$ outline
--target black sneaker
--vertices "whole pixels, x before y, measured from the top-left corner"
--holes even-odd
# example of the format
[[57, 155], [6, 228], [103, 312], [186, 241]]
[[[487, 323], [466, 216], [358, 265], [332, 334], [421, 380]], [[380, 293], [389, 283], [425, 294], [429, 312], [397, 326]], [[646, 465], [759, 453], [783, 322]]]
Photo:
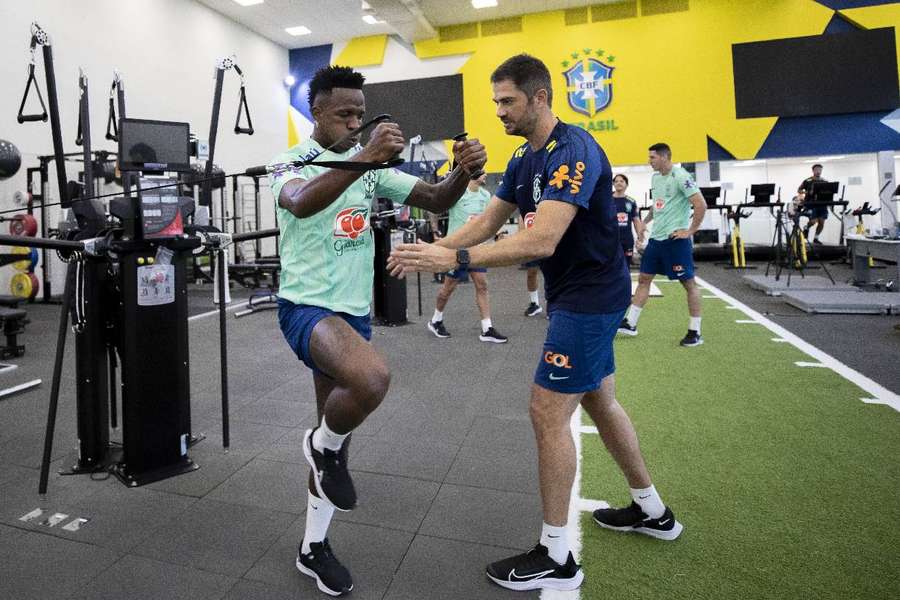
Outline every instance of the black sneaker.
[[652, 519], [647, 516], [636, 502], [632, 502], [629, 507], [617, 509], [610, 508], [594, 510], [593, 515], [594, 521], [602, 527], [617, 531], [641, 533], [656, 538], [664, 540], [675, 540], [683, 530], [683, 526], [675, 518], [670, 508], [666, 507], [664, 514], [658, 519]]
[[698, 346], [703, 344], [703, 340], [701, 336], [698, 331], [692, 330], [688, 330], [688, 331], [684, 338], [680, 342], [681, 346], [689, 347]]
[[332, 451], [326, 448], [321, 453], [313, 447], [312, 440], [314, 429], [308, 429], [305, 433], [303, 444], [304, 455], [313, 472], [315, 486], [319, 496], [334, 506], [337, 510], [344, 511], [352, 510], [356, 504], [357, 498], [353, 482], [347, 469], [347, 455], [339, 451]]
[[499, 333], [494, 327], [490, 327], [487, 331], [483, 332], [479, 337], [481, 341], [501, 344], [507, 342], [508, 338]]
[[823, 244], [818, 238], [814, 238], [813, 243], [814, 244], [819, 245], [823, 245]]
[[341, 596], [350, 592], [353, 588], [352, 578], [349, 572], [338, 560], [332, 552], [327, 537], [323, 542], [315, 543], [310, 543], [310, 553], [302, 554], [302, 544], [298, 551], [296, 563], [297, 569], [302, 573], [316, 579], [318, 589], [323, 592], [332, 596]]
[[529, 304], [524, 313], [524, 315], [528, 317], [532, 317], [541, 314], [543, 311], [542, 307], [538, 304], [533, 302]]
[[438, 338], [448, 338], [452, 336], [446, 329], [443, 324], [443, 321], [430, 321], [427, 326], [429, 330]]
[[633, 337], [638, 335], [638, 332], [636, 326], [632, 326], [628, 323], [627, 319], [623, 319], [617, 330], [617, 334], [627, 335]]
[[574, 590], [580, 586], [584, 578], [584, 573], [570, 552], [564, 565], [559, 564], [549, 557], [547, 548], [538, 543], [533, 549], [526, 553], [492, 563], [486, 569], [487, 577], [498, 585], [511, 590], [522, 591], [544, 588], [559, 590]]

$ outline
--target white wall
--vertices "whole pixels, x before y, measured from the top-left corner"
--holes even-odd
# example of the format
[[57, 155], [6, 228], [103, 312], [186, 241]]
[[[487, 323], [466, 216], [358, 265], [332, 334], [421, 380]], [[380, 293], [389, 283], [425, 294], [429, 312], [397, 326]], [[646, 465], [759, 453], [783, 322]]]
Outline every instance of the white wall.
[[[215, 160], [228, 173], [265, 162], [286, 148], [288, 96], [281, 81], [288, 71], [288, 51], [192, 0], [96, 0], [76, 2], [65, 0], [0, 1], [0, 78], [4, 83], [4, 93], [0, 95], [0, 138], [13, 142], [23, 154], [23, 166], [15, 177], [0, 182], [0, 210], [13, 208], [13, 192], [26, 189], [25, 168], [38, 165], [35, 156], [53, 154], [49, 122], [17, 124], [16, 117], [25, 84], [31, 21], [36, 21], [51, 36], [65, 152], [81, 150], [74, 144], [77, 122], [77, 75], [81, 66], [89, 77], [93, 149], [115, 150], [115, 143], [105, 140], [109, 87], [116, 68], [124, 79], [128, 116], [190, 122], [192, 132], [206, 140], [209, 132], [216, 60], [234, 53], [246, 76], [247, 99], [256, 134], [236, 136], [232, 131], [237, 109], [239, 78], [231, 71], [225, 77]], [[274, 206], [266, 184], [262, 201], [263, 228], [274, 226]], [[54, 294], [62, 292], [62, 267], [55, 258], [52, 266]], [[38, 50], [36, 78], [47, 101], [42, 56]], [[7, 293], [12, 267], [0, 268], [0, 294]], [[51, 169], [50, 201], [58, 201], [55, 174]], [[68, 179], [77, 179], [78, 165], [67, 164]], [[54, 208], [48, 223], [55, 228], [60, 213]], [[267, 240], [266, 254], [274, 252], [274, 241]]]
[[[844, 200], [849, 202], [849, 209], [857, 208], [867, 201], [875, 208], [879, 207], [876, 163], [874, 154], [860, 154], [837, 159], [804, 158], [751, 161], [732, 161], [720, 163], [721, 184], [730, 186], [728, 200], [730, 204], [743, 201], [746, 190], [754, 183], [775, 183], [780, 190], [781, 201], [789, 201], [794, 195], [801, 182], [812, 174], [811, 167], [816, 162], [823, 164], [823, 177], [828, 180], [840, 182]], [[746, 220], [741, 230], [746, 243], [771, 243], [774, 221], [769, 212], [763, 209], [756, 209], [752, 218]], [[830, 212], [821, 239], [827, 243], [838, 244], [840, 236], [840, 221]], [[864, 217], [864, 226], [877, 227], [881, 217]], [[855, 225], [855, 219], [848, 219], [846, 223], [847, 229]], [[850, 178], [858, 178], [860, 182], [849, 185]]]

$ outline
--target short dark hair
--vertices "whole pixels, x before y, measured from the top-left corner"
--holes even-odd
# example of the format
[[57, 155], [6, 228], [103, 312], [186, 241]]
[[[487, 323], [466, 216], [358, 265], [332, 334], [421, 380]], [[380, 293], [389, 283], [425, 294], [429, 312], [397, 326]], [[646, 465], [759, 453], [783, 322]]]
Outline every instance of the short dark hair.
[[817, 168], [823, 169], [823, 166], [824, 165], [816, 163], [818, 164], [814, 164], [812, 167], [813, 170]]
[[621, 173], [619, 173], [615, 175], [614, 174], [613, 181], [617, 178], [622, 178], [625, 182], [627, 186], [629, 183], [627, 176]]
[[323, 93], [329, 93], [335, 88], [362, 89], [365, 79], [363, 75], [355, 71], [349, 67], [332, 65], [321, 68], [317, 70], [310, 82], [308, 96], [309, 105], [312, 106], [318, 94]]
[[552, 106], [552, 86], [550, 73], [545, 64], [539, 59], [527, 54], [519, 54], [509, 58], [494, 70], [491, 76], [491, 82], [496, 83], [506, 80], [512, 81], [519, 89], [523, 91], [528, 99], [532, 99], [540, 89], [546, 89], [548, 106]]
[[669, 145], [665, 143], [660, 142], [652, 145], [648, 148], [648, 151], [652, 151], [658, 154], [664, 155], [671, 158], [672, 154], [671, 149]]

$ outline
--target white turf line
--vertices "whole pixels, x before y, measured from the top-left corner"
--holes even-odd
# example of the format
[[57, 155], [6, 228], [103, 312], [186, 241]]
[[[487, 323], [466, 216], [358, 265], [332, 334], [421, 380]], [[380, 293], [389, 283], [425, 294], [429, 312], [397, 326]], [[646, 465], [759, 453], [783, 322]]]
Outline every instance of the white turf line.
[[[753, 320], [735, 321], [739, 323], [759, 323], [780, 337], [772, 338], [772, 342], [790, 343], [803, 352], [820, 361], [820, 363], [796, 363], [801, 366], [812, 365], [830, 368], [862, 389], [872, 394], [875, 398], [860, 398], [866, 404], [885, 404], [900, 412], [900, 397], [817, 348], [715, 287], [697, 277], [698, 284], [714, 294], [713, 298], [717, 298], [742, 311]], [[574, 412], [570, 422], [576, 450], [576, 474], [571, 493], [567, 527], [572, 552], [578, 561], [582, 546], [580, 522], [580, 512], [609, 506], [606, 502], [581, 498], [580, 491], [582, 453], [581, 434], [597, 434], [597, 427], [581, 425], [581, 410], [579, 406]], [[580, 600], [580, 590], [566, 592], [544, 589], [539, 597], [543, 600]]]
[[873, 404], [885, 404], [900, 413], [900, 396], [889, 390], [797, 336], [764, 316], [703, 280], [697, 276], [697, 283], [730, 304], [737, 307], [754, 320], [742, 322], [751, 323], [758, 323], [764, 326], [781, 339], [789, 343], [856, 385], [870, 394], [871, 398], [860, 398], [864, 403]]
[[[567, 533], [572, 553], [577, 561], [580, 557], [582, 545], [580, 522], [580, 515], [583, 501], [580, 496], [581, 469], [582, 457], [581, 431], [582, 409], [578, 405], [570, 420], [570, 428], [572, 432], [576, 455], [576, 470], [575, 477], [571, 492], [567, 525]], [[580, 600], [580, 590], [565, 591], [542, 589], [539, 597], [543, 600]]]

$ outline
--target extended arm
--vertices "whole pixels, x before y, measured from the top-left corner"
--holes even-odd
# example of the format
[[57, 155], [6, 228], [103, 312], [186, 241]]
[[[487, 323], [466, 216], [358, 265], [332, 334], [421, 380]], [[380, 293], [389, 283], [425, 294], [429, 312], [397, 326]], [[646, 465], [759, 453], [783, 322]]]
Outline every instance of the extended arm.
[[[481, 246], [470, 249], [470, 266], [482, 267], [512, 265], [553, 255], [557, 245], [577, 213], [578, 207], [567, 202], [551, 200], [544, 200], [539, 206], [532, 227], [487, 246]], [[402, 244], [392, 252], [388, 266], [393, 275], [398, 276], [417, 271], [436, 272], [447, 271], [457, 266], [455, 250], [436, 245], [435, 244]]]
[[507, 220], [515, 209], [515, 205], [494, 196], [488, 204], [484, 212], [476, 218], [467, 222], [452, 234], [437, 242], [436, 245], [452, 249], [473, 247], [489, 239], [495, 235]]

